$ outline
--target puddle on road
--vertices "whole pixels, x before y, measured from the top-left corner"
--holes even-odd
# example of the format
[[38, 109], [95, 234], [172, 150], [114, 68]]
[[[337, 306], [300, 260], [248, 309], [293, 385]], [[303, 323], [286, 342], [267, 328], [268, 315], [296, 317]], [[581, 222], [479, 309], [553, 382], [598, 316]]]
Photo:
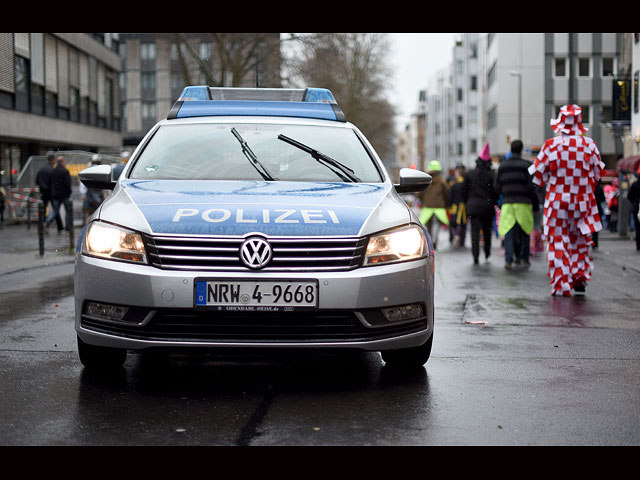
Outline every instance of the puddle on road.
[[532, 298], [520, 297], [508, 297], [472, 294], [467, 294], [462, 306], [462, 322], [469, 325], [504, 326], [508, 325], [539, 326], [559, 326], [605, 328], [616, 328], [635, 329], [640, 328], [640, 320], [637, 313], [640, 309], [640, 300], [632, 299], [617, 300], [613, 299], [590, 299], [585, 296]]

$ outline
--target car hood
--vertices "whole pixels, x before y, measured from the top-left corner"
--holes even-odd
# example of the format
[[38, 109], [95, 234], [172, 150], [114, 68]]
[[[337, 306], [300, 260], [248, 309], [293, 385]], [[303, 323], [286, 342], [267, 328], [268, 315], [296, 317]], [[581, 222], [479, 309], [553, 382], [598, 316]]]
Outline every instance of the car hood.
[[151, 234], [218, 235], [242, 236], [251, 233], [262, 233], [268, 236], [321, 236], [330, 235], [360, 236], [410, 222], [409, 209], [389, 183], [331, 183], [240, 181], [122, 180], [104, 203], [99, 215], [100, 219]]

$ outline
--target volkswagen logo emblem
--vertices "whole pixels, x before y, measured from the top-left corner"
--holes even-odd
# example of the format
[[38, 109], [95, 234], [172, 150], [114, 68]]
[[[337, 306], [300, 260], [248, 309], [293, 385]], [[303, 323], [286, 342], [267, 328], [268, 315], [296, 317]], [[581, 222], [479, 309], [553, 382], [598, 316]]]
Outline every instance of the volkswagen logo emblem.
[[246, 266], [252, 269], [260, 269], [265, 267], [270, 261], [272, 257], [272, 250], [270, 244], [265, 239], [258, 237], [250, 237], [243, 242], [240, 249], [240, 258]]

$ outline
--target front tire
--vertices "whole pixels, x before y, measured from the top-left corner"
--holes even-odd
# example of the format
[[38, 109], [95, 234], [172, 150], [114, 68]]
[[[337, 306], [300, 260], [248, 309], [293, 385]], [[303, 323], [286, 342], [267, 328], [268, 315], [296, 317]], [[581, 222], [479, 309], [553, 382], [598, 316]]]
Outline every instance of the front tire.
[[397, 368], [410, 369], [422, 367], [429, 359], [432, 347], [433, 333], [428, 340], [422, 345], [415, 347], [395, 350], [381, 351], [382, 358], [386, 365], [393, 368]]
[[79, 357], [82, 364], [87, 368], [104, 370], [117, 368], [122, 366], [126, 360], [127, 354], [127, 350], [118, 348], [106, 347], [91, 345], [84, 342], [78, 336], [77, 340]]

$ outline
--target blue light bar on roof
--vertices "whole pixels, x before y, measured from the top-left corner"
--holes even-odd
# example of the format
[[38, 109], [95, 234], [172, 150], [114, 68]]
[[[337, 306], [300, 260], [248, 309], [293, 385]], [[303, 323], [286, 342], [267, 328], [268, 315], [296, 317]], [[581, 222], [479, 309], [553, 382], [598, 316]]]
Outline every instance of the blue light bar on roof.
[[184, 89], [180, 97], [169, 113], [167, 119], [208, 116], [279, 116], [324, 119], [342, 122], [346, 121], [343, 113], [330, 90], [321, 88], [293, 89], [263, 88], [229, 88], [201, 86], [189, 86]]

